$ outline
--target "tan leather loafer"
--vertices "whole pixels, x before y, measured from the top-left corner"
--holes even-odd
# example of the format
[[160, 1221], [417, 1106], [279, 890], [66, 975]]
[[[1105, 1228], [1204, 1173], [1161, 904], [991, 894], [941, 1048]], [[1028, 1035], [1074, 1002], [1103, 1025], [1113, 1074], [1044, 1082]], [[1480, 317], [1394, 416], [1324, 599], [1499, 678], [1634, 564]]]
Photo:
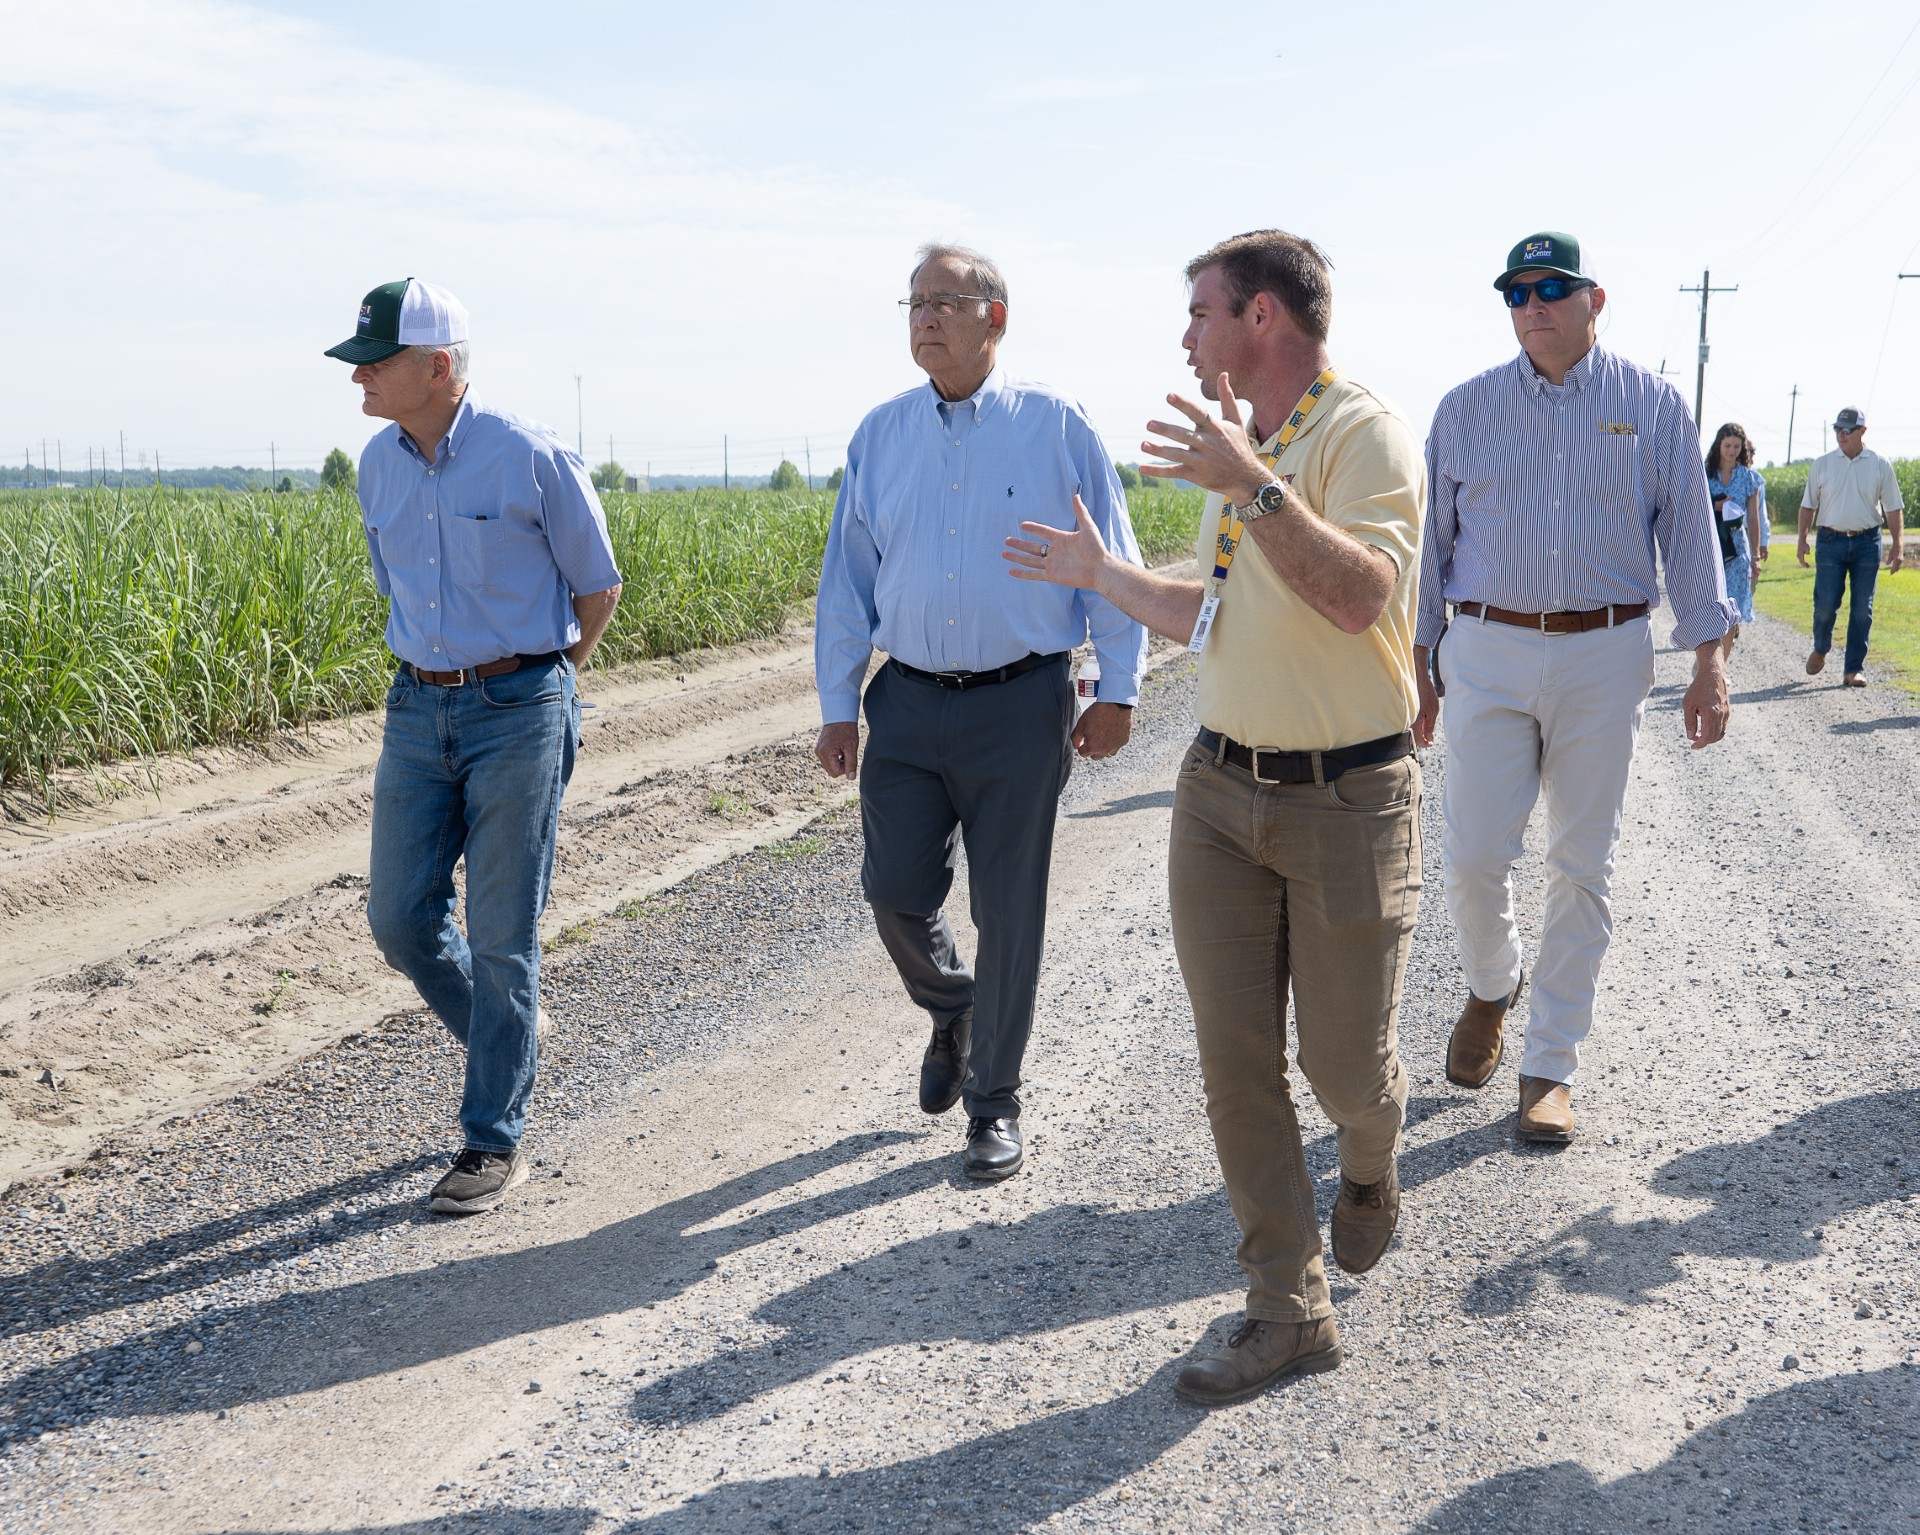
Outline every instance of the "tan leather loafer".
[[1810, 652], [1805, 665], [1805, 670], [1808, 675], [1817, 675], [1823, 670], [1826, 659], [1825, 653], [1817, 652]]
[[1502, 1000], [1486, 1001], [1471, 993], [1450, 1038], [1446, 1069], [1447, 1080], [1459, 1085], [1476, 1089], [1485, 1085], [1492, 1077], [1502, 1057], [1504, 1019], [1520, 997], [1524, 988], [1525, 974], [1523, 968], [1511, 994]]
[[1855, 672], [1845, 674], [1843, 678], [1843, 686], [1851, 688], [1865, 688], [1869, 685], [1863, 673]]
[[1361, 1186], [1343, 1175], [1330, 1221], [1330, 1245], [1337, 1265], [1348, 1273], [1360, 1274], [1374, 1266], [1387, 1248], [1396, 1229], [1401, 1201], [1396, 1169], [1391, 1166], [1381, 1180]]
[[1204, 1406], [1223, 1406], [1252, 1397], [1288, 1375], [1320, 1373], [1336, 1368], [1344, 1357], [1333, 1317], [1298, 1322], [1243, 1321], [1222, 1349], [1181, 1369], [1173, 1390], [1183, 1399]]
[[1571, 1141], [1574, 1133], [1574, 1118], [1570, 1104], [1570, 1091], [1567, 1085], [1522, 1075], [1520, 1079], [1520, 1107], [1518, 1119], [1518, 1135], [1527, 1142], [1561, 1144]]

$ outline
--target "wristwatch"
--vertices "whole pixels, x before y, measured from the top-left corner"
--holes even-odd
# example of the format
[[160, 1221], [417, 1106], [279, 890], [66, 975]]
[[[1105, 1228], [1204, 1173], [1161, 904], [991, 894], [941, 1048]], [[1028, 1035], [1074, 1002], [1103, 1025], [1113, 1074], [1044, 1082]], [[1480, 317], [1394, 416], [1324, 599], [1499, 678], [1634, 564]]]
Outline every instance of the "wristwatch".
[[1247, 504], [1235, 508], [1237, 514], [1243, 522], [1266, 516], [1281, 510], [1285, 503], [1286, 491], [1281, 481], [1273, 480], [1264, 485]]

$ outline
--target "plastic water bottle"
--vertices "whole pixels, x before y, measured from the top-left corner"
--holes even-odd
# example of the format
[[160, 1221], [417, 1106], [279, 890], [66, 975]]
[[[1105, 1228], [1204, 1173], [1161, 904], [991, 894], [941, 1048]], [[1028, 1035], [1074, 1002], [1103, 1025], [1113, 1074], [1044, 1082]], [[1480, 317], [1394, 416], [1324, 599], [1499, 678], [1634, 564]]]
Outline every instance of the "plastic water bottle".
[[1097, 699], [1101, 673], [1097, 656], [1090, 652], [1082, 661], [1078, 670], [1075, 683], [1076, 703], [1076, 717]]

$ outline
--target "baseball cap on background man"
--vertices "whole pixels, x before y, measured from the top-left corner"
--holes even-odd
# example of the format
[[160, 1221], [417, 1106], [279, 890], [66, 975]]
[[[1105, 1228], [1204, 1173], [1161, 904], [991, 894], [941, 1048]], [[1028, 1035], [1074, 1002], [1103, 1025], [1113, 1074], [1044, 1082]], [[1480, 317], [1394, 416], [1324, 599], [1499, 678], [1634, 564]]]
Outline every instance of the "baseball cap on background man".
[[379, 286], [366, 295], [360, 307], [356, 331], [350, 339], [326, 350], [324, 355], [359, 365], [381, 362], [412, 346], [451, 346], [469, 340], [468, 313], [460, 301], [444, 289], [412, 278]]
[[1867, 424], [1864, 412], [1856, 408], [1848, 407], [1840, 410], [1837, 414], [1833, 424], [1836, 431], [1850, 432], [1864, 428]]
[[1516, 277], [1529, 272], [1540, 272], [1595, 282], [1595, 278], [1586, 264], [1580, 242], [1569, 234], [1552, 231], [1542, 231], [1528, 236], [1514, 245], [1508, 255], [1506, 270], [1493, 281], [1495, 289], [1504, 293]]

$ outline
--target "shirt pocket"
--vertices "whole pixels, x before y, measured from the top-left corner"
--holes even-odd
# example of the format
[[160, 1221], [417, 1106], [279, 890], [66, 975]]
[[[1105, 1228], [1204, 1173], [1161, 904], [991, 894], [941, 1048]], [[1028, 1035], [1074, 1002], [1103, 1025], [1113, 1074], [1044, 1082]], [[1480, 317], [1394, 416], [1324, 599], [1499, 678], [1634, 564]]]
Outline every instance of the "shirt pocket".
[[448, 575], [455, 586], [463, 590], [507, 592], [526, 588], [543, 566], [551, 563], [539, 534], [503, 517], [466, 517], [455, 514], [443, 520]]

